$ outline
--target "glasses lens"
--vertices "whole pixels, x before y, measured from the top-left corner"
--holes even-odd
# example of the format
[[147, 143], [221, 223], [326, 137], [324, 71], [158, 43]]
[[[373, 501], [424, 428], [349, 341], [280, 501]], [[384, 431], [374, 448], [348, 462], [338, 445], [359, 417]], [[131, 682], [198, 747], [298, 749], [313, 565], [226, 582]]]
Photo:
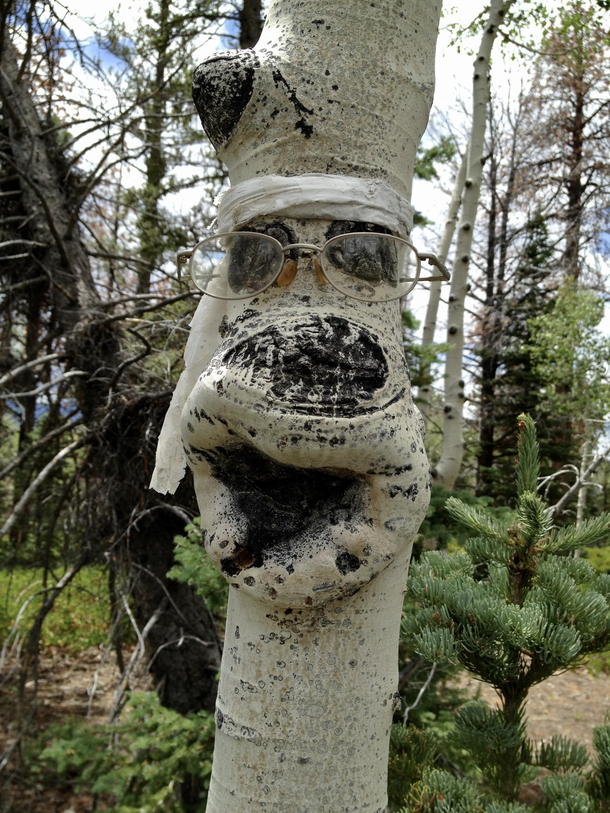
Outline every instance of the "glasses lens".
[[196, 247], [191, 258], [191, 277], [196, 286], [205, 293], [213, 297], [223, 299], [238, 299], [250, 297], [262, 292], [273, 283], [283, 263], [283, 254], [280, 247], [273, 239], [263, 235], [252, 233], [235, 233], [205, 240]]
[[406, 295], [414, 286], [418, 279], [420, 264], [414, 249], [406, 242], [393, 236], [371, 233], [358, 233], [342, 235], [329, 241], [322, 254], [322, 263], [324, 272], [329, 282], [340, 291], [348, 296], [362, 301], [375, 302], [391, 301]]

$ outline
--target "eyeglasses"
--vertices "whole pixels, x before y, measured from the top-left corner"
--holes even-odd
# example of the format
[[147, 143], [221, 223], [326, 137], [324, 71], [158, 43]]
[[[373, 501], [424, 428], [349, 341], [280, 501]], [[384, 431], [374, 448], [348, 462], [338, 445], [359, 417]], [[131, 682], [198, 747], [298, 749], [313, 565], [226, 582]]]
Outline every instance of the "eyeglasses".
[[[320, 283], [331, 286], [348, 297], [365, 302], [386, 302], [401, 298], [410, 292], [418, 281], [449, 280], [450, 276], [444, 265], [432, 254], [420, 254], [411, 243], [399, 237], [371, 232], [348, 233], [332, 238], [321, 247], [305, 243], [297, 243], [284, 246], [276, 239], [267, 235], [253, 232], [229, 232], [205, 239], [191, 249], [179, 251], [177, 256], [179, 266], [188, 263], [191, 279], [198, 289], [212, 297], [225, 300], [239, 300], [256, 296], [275, 284], [281, 287], [289, 285], [297, 274], [297, 258], [311, 259]], [[422, 259], [437, 268], [440, 274], [421, 278]]]

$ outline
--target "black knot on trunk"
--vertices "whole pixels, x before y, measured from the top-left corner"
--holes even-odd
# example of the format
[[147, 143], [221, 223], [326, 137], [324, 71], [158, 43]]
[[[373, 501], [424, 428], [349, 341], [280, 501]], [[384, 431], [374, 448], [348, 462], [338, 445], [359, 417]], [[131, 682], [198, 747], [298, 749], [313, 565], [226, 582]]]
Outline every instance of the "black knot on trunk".
[[259, 66], [259, 59], [255, 52], [246, 50], [237, 52], [231, 51], [218, 53], [204, 62], [196, 69], [193, 80], [193, 99], [205, 131], [215, 148], [219, 149], [229, 140], [252, 96], [255, 71]]

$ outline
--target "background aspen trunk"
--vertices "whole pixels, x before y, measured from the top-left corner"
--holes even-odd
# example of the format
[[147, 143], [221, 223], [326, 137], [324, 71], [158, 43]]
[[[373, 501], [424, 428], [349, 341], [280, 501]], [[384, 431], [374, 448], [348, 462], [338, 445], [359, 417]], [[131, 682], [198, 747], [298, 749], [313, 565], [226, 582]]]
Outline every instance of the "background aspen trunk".
[[[451, 199], [437, 255], [438, 259], [445, 265], [457, 224], [466, 178], [468, 155], [467, 151], [462, 158], [455, 181]], [[434, 343], [441, 293], [442, 282], [431, 282], [430, 291], [423, 330], [422, 347], [428, 347]], [[430, 415], [430, 405], [432, 393], [432, 385], [426, 385], [418, 388], [417, 402], [426, 424]], [[429, 374], [429, 368], [421, 371], [425, 374]]]
[[490, 58], [499, 27], [514, 0], [492, 0], [489, 16], [474, 64], [473, 85], [473, 111], [471, 135], [469, 143], [467, 176], [458, 228], [458, 236], [449, 299], [447, 341], [451, 346], [446, 355], [445, 380], [445, 392], [443, 412], [443, 440], [441, 458], [434, 472], [433, 479], [449, 489], [453, 488], [459, 473], [463, 457], [463, 410], [465, 398], [463, 372], [464, 320], [465, 304], [468, 287], [468, 275], [473, 236], [480, 195], [483, 169], [485, 136], [489, 98], [489, 80]]
[[[182, 419], [182, 435], [201, 510], [203, 542], [208, 554], [231, 585], [217, 712], [217, 737], [207, 813], [356, 813], [385, 811], [389, 736], [397, 674], [398, 631], [411, 545], [429, 502], [429, 471], [423, 444], [423, 422], [412, 402], [403, 351], [398, 301], [369, 304], [350, 299], [317, 279], [308, 257], [297, 256], [298, 274], [286, 288], [273, 287], [251, 300], [228, 303], [221, 342], [187, 400]], [[228, 168], [233, 188], [219, 207], [220, 230], [239, 228], [267, 233], [286, 243], [322, 244], [334, 235], [366, 231], [407, 235], [411, 227], [409, 199], [417, 147], [426, 125], [433, 92], [434, 54], [441, 2], [397, 0], [363, 4], [347, 0], [272, 0], [261, 38], [253, 51], [215, 54], [195, 72], [194, 97], [203, 125]]]

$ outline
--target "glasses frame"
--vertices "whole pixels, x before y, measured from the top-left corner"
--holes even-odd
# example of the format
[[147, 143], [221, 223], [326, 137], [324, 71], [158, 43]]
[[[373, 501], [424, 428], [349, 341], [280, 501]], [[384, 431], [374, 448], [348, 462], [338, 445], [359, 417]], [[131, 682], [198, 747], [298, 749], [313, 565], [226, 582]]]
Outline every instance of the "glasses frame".
[[[178, 251], [176, 256], [179, 274], [182, 266], [189, 264], [189, 274], [194, 283], [203, 294], [224, 301], [234, 301], [250, 299], [263, 293], [276, 283], [284, 268], [286, 260], [286, 254], [293, 250], [300, 249], [321, 254], [331, 245], [346, 237], [369, 236], [389, 237], [393, 240], [404, 244], [412, 250], [417, 260], [417, 272], [412, 285], [408, 290], [391, 299], [377, 300], [356, 297], [345, 292], [330, 280], [324, 271], [322, 263], [318, 264], [325, 281], [341, 294], [357, 301], [371, 302], [391, 302], [402, 298], [410, 293], [418, 282], [429, 281], [450, 281], [450, 274], [447, 268], [435, 255], [428, 253], [420, 253], [413, 244], [403, 238], [376, 232], [349, 232], [333, 237], [321, 246], [305, 243], [296, 243], [283, 246], [276, 238], [260, 232], [238, 231], [232, 231], [209, 236], [198, 242], [194, 247]], [[284, 256], [284, 260], [277, 273], [261, 291], [244, 296], [227, 298], [217, 296], [201, 289], [193, 279], [192, 275], [193, 259], [198, 248], [206, 242], [232, 236], [251, 236], [262, 237], [276, 244]], [[440, 276], [421, 277], [421, 271], [422, 261], [427, 261], [429, 265], [437, 268], [440, 272]]]

